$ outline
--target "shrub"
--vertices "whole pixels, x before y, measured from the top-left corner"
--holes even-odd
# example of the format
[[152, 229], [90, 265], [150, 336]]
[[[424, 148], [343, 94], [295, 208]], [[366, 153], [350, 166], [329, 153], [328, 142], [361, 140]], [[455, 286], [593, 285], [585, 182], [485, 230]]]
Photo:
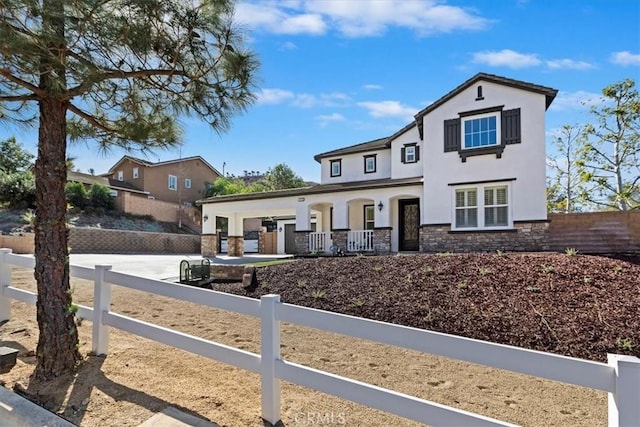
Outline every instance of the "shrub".
[[105, 210], [112, 210], [114, 205], [112, 196], [111, 197], [109, 188], [103, 185], [97, 184], [93, 184], [90, 189], [88, 196], [90, 205], [97, 209], [101, 208]]
[[35, 180], [33, 176], [30, 172], [17, 172], [15, 173], [0, 173], [0, 202], [7, 203], [10, 207], [14, 207], [18, 208], [23, 207], [35, 207]]
[[88, 204], [88, 196], [85, 187], [82, 183], [74, 182], [68, 182], [65, 187], [65, 192], [68, 203], [77, 208], [82, 210], [86, 208]]

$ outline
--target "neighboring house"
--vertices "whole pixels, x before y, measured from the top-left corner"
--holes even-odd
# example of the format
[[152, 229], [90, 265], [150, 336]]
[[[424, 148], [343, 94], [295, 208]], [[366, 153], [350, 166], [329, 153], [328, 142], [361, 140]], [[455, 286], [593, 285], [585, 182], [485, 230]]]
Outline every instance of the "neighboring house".
[[243, 219], [253, 217], [271, 217], [278, 222], [278, 253], [299, 253], [335, 251], [366, 252], [424, 251], [429, 252], [487, 250], [545, 250], [547, 224], [545, 146], [545, 112], [557, 94], [556, 89], [484, 73], [479, 73], [416, 114], [414, 121], [391, 136], [315, 155], [321, 167], [321, 184], [313, 187], [252, 194], [222, 196], [199, 200], [208, 221], [203, 224], [203, 255], [214, 255], [218, 240], [214, 229], [215, 216], [227, 217], [229, 225], [228, 247], [230, 255], [243, 255]]
[[212, 184], [221, 174], [205, 160], [201, 156], [197, 156], [160, 162], [154, 162], [125, 155], [109, 169], [108, 173], [101, 175], [120, 182], [125, 182], [134, 187], [147, 193], [149, 198], [167, 202], [190, 206], [197, 200], [203, 198], [208, 185]]
[[108, 187], [112, 196], [117, 199], [121, 192], [127, 192], [139, 196], [146, 197], [149, 193], [138, 189], [129, 183], [102, 176], [97, 176], [74, 171], [68, 171], [67, 176], [67, 182], [76, 182], [81, 183], [86, 187], [87, 191], [95, 184]]

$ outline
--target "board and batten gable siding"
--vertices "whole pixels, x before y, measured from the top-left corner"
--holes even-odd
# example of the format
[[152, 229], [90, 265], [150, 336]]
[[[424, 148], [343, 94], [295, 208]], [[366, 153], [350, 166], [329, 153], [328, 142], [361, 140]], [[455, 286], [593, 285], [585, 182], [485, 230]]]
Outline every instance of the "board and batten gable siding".
[[[391, 142], [391, 178], [394, 179], [409, 178], [422, 176], [423, 172], [423, 165], [425, 153], [423, 149], [423, 145], [420, 139], [417, 128], [418, 127], [414, 126], [403, 133], [394, 138]], [[402, 148], [407, 144], [412, 144], [416, 143], [419, 148], [420, 152], [419, 160], [414, 163], [402, 163]]]
[[[452, 188], [451, 183], [490, 181], [515, 178], [511, 182], [511, 198], [509, 202], [513, 221], [540, 220], [547, 220], [546, 197], [545, 126], [545, 95], [481, 80], [423, 117], [424, 141], [423, 145], [424, 189], [423, 207], [427, 224], [438, 224], [451, 223], [453, 206]], [[521, 143], [507, 145], [500, 159], [494, 154], [469, 156], [464, 163], [457, 151], [445, 152], [444, 141], [444, 120], [459, 118], [459, 113], [488, 108], [502, 106], [504, 110], [520, 108], [521, 118]], [[482, 85], [484, 99], [476, 101], [478, 85]]]
[[[321, 183], [326, 184], [352, 182], [382, 179], [391, 177], [391, 158], [389, 149], [375, 150], [345, 155], [339, 156], [329, 157], [321, 159]], [[364, 157], [369, 155], [376, 155], [376, 171], [373, 173], [364, 173]], [[341, 159], [341, 175], [336, 177], [331, 177], [331, 160]]]

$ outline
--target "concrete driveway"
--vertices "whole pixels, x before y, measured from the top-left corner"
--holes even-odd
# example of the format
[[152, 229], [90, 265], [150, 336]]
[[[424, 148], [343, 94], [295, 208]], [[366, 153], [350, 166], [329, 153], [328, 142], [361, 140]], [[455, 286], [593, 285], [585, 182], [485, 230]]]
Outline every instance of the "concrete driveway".
[[[99, 264], [112, 265], [112, 270], [125, 273], [157, 279], [173, 281], [179, 280], [179, 265], [182, 260], [195, 260], [203, 258], [198, 254], [172, 255], [155, 255], [151, 254], [145, 255], [99, 254], [71, 254], [70, 259], [71, 264], [86, 267], [93, 267]], [[290, 255], [269, 255], [249, 254], [243, 257], [231, 257], [224, 255], [209, 258], [212, 264], [222, 264], [241, 265], [291, 257]]]

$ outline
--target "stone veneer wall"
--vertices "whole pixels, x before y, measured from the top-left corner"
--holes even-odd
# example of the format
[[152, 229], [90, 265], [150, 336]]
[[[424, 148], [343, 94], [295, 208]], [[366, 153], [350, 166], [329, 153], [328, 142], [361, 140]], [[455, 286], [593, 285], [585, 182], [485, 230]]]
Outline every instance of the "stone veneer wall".
[[199, 253], [201, 249], [201, 235], [159, 233], [91, 228], [83, 228], [75, 227], [69, 229], [69, 241], [70, 253], [142, 253], [185, 254]]
[[218, 234], [203, 234], [201, 237], [201, 255], [204, 257], [214, 257], [217, 255], [218, 243]]
[[295, 231], [294, 236], [296, 250], [295, 252], [299, 254], [304, 254], [309, 253], [309, 238], [311, 231]]
[[379, 228], [374, 228], [373, 232], [373, 236], [374, 252], [381, 254], [387, 254], [391, 252], [391, 235], [392, 227], [381, 227]]
[[335, 250], [341, 249], [342, 251], [346, 252], [347, 248], [348, 234], [349, 229], [342, 229], [338, 230], [332, 230], [332, 243]]
[[427, 225], [422, 225], [420, 229], [420, 252], [494, 252], [498, 250], [507, 251], [546, 251], [550, 249], [548, 241], [547, 232], [549, 225], [548, 221], [536, 221], [534, 222], [520, 222], [514, 223], [514, 229], [502, 231], [451, 231], [451, 224]]
[[227, 256], [242, 257], [244, 254], [244, 236], [228, 236], [227, 241]]

